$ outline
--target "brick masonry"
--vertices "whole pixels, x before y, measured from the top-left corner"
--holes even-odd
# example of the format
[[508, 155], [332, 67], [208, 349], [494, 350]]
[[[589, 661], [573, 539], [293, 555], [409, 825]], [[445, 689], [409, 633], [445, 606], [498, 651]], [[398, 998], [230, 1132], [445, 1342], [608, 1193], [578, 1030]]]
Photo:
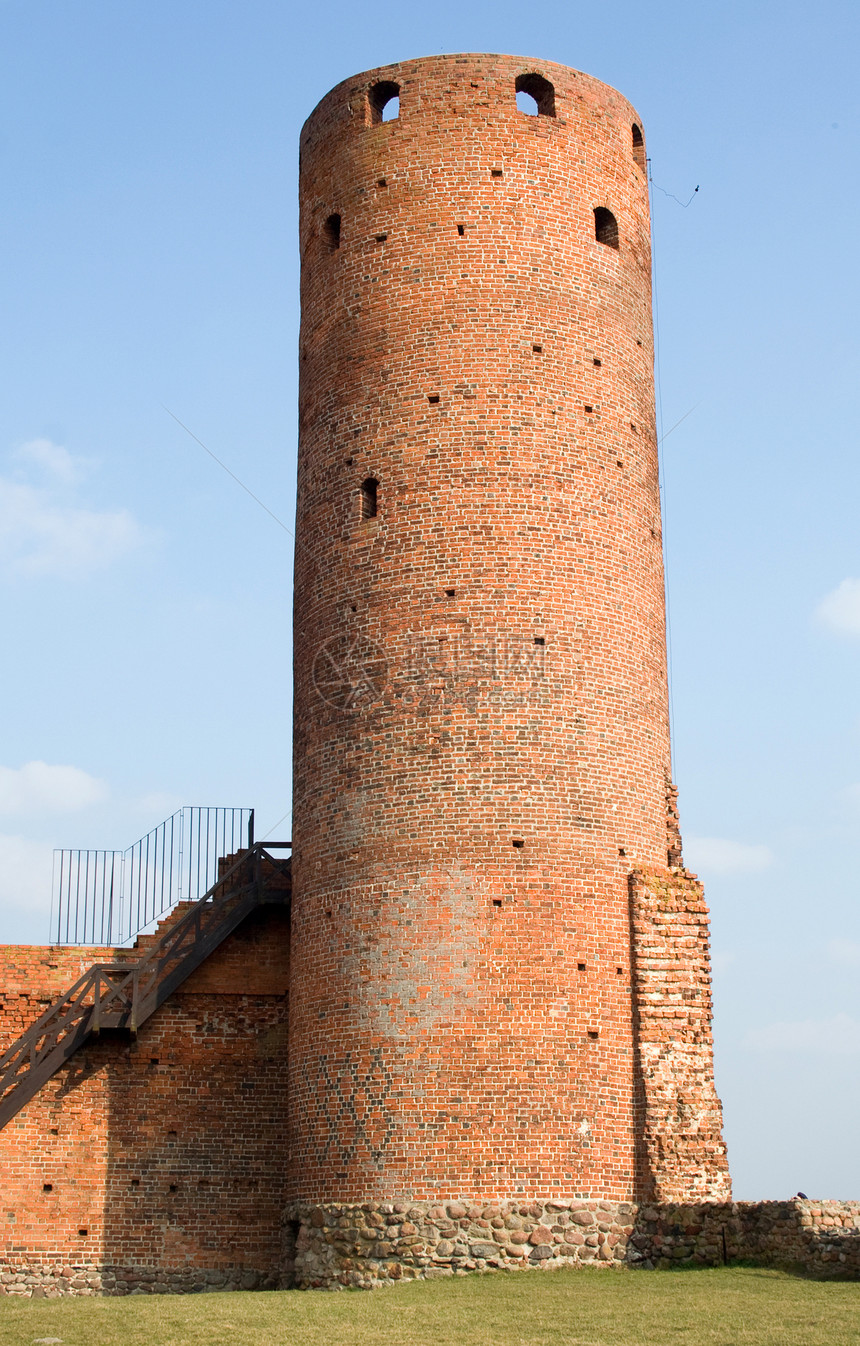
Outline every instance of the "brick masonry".
[[[648, 196], [640, 116], [615, 90], [568, 68], [509, 57], [461, 55], [406, 62], [353, 77], [327, 94], [302, 130], [300, 180], [302, 279], [299, 465], [295, 597], [294, 866], [289, 1191], [293, 1202], [580, 1199], [634, 1201], [653, 1192], [688, 1198], [730, 1195], [711, 1061], [707, 952], [701, 891], [684, 877], [670, 771], [662, 558], [653, 383]], [[517, 110], [516, 84], [554, 90], [536, 117]], [[661, 979], [684, 1009], [663, 1015], [650, 1001]], [[662, 874], [675, 906], [669, 927], [652, 893]], [[399, 117], [379, 120], [381, 96], [399, 89]], [[610, 212], [618, 232], [599, 239], [597, 212]]]

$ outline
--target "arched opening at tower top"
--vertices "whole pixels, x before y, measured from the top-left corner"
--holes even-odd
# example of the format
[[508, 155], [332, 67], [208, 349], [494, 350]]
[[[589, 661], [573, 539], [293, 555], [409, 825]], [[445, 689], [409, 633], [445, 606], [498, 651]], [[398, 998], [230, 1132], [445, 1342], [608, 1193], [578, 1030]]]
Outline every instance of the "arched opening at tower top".
[[381, 81], [370, 88], [368, 95], [369, 124], [374, 125], [397, 119], [399, 115], [400, 85], [391, 81]]
[[518, 109], [528, 115], [536, 115], [555, 116], [555, 103], [554, 86], [538, 73], [528, 73], [516, 77], [515, 88]]
[[619, 237], [617, 220], [611, 211], [603, 207], [599, 207], [594, 209], [595, 237], [598, 242], [617, 250], [619, 246]]
[[644, 171], [646, 166], [644, 138], [640, 127], [635, 122], [632, 126], [632, 147], [633, 157], [639, 168]]

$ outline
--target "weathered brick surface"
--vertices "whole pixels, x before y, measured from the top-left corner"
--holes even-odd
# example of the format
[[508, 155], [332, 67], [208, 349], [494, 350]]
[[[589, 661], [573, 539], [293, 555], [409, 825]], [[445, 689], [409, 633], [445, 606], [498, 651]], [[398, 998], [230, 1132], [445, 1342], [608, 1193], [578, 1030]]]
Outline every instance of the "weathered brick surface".
[[708, 913], [701, 884], [683, 869], [634, 870], [630, 878], [634, 997], [634, 1033], [637, 1079], [637, 1127], [641, 1159], [641, 1196], [655, 1201], [724, 1200], [731, 1195], [726, 1148], [722, 1138], [722, 1110], [714, 1085]]
[[[302, 326], [295, 613], [294, 928], [291, 1037], [290, 1196], [312, 1202], [562, 1196], [630, 1200], [641, 1193], [641, 1109], [632, 1005], [629, 870], [677, 862], [678, 838], [671, 814], [662, 560], [654, 412], [647, 182], [632, 130], [640, 118], [620, 94], [587, 76], [550, 63], [472, 54], [406, 62], [347, 80], [326, 96], [304, 126], [301, 147]], [[692, 1197], [708, 1189], [706, 1145], [671, 1152], [672, 1188]], [[516, 78], [537, 72], [555, 87], [555, 115], [526, 116], [515, 107]], [[400, 87], [399, 118], [374, 125], [373, 89], [383, 81]], [[618, 248], [596, 240], [595, 209], [610, 210], [618, 222]], [[701, 1078], [711, 1070], [706, 1032]]]
[[[90, 1041], [0, 1133], [0, 1261], [8, 1286], [22, 1282], [8, 1278], [39, 1274], [47, 1285], [65, 1291], [83, 1276], [85, 1290], [103, 1271], [120, 1293], [139, 1284], [193, 1288], [211, 1274], [218, 1283], [257, 1284], [276, 1274], [280, 1255], [280, 1222], [284, 1203], [283, 1158], [286, 1075], [289, 936], [286, 915], [267, 907], [253, 914], [144, 1025], [137, 1037], [108, 1033]], [[16, 947], [0, 948], [0, 1050], [4, 1049], [94, 961], [136, 957], [140, 950]], [[75, 1277], [61, 1276], [64, 1267], [77, 1271]]]

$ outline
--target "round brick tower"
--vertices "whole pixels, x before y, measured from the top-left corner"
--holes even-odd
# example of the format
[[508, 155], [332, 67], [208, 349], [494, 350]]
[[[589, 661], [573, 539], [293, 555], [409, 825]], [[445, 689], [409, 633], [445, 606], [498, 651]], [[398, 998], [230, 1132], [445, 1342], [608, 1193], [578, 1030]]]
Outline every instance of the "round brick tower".
[[[306, 122], [301, 139], [302, 324], [295, 608], [294, 886], [290, 1053], [292, 1197], [296, 1203], [480, 1201], [553, 1196], [631, 1200], [640, 1188], [644, 1110], [635, 1032], [631, 870], [667, 871], [669, 752], [662, 557], [653, 382], [648, 194], [640, 117], [618, 93], [593, 78], [549, 62], [463, 54], [408, 61], [353, 77], [329, 92]], [[517, 92], [531, 95], [532, 113], [518, 110]]]

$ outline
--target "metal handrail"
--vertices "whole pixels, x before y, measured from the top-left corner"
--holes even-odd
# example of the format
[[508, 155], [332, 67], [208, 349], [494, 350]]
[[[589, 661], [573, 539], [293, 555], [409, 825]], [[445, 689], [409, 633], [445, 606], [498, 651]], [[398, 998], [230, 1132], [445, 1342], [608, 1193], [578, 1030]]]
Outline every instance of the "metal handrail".
[[196, 901], [215, 879], [220, 858], [254, 842], [254, 809], [245, 808], [184, 806], [124, 851], [71, 849], [55, 850], [49, 939], [56, 944], [106, 944], [117, 946], [130, 941], [182, 900]]

